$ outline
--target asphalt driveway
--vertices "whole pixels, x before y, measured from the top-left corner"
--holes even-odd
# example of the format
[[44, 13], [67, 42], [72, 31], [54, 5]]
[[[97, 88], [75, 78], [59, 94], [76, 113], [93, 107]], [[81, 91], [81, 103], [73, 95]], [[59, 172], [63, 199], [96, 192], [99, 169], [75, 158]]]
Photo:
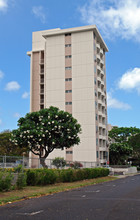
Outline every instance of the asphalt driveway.
[[140, 175], [136, 175], [113, 181], [91, 186], [86, 187], [70, 191], [60, 193], [52, 195], [27, 200], [6, 205], [0, 207], [0, 220], [19, 219], [34, 219], [41, 220], [39, 219], [52, 220], [140, 220]]

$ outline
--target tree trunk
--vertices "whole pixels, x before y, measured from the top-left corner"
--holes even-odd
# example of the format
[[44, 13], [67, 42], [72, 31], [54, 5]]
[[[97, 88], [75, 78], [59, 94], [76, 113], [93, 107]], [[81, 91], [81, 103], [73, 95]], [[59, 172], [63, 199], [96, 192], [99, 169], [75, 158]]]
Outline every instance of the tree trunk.
[[48, 167], [45, 162], [46, 158], [40, 158], [40, 164], [41, 164], [43, 168], [48, 168]]

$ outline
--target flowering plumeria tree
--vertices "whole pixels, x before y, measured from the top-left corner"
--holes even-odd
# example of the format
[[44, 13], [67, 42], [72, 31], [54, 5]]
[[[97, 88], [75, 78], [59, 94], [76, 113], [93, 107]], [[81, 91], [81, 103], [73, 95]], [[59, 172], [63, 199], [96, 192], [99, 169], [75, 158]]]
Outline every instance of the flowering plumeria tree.
[[55, 149], [59, 149], [70, 148], [71, 146], [79, 144], [80, 140], [79, 136], [77, 135], [81, 133], [81, 128], [80, 124], [78, 124], [77, 120], [72, 117], [72, 115], [67, 112], [60, 110], [56, 107], [51, 107], [47, 109], [43, 109], [37, 112], [28, 113], [23, 119], [23, 117], [18, 120], [18, 124], [19, 128], [15, 130], [13, 130], [11, 140], [12, 141], [17, 145], [21, 147], [26, 146], [30, 149], [32, 153], [38, 156], [39, 156], [41, 165], [45, 168], [45, 160], [51, 152]]

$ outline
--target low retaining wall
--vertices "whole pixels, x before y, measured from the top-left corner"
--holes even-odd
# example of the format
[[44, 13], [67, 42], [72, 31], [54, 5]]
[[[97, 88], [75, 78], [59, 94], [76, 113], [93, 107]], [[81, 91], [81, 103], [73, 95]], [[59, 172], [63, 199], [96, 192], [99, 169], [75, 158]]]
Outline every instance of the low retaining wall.
[[137, 168], [135, 167], [121, 168], [122, 167], [118, 168], [114, 168], [110, 167], [109, 169], [110, 171], [110, 175], [116, 175], [114, 174], [123, 175], [134, 173], [137, 173]]

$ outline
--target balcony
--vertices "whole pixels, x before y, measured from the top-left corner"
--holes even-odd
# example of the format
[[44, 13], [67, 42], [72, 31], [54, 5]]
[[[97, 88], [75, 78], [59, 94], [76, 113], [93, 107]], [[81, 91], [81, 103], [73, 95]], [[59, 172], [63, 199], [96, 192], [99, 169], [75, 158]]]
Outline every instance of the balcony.
[[100, 53], [102, 57], [103, 55], [103, 50], [104, 49], [100, 48]]
[[100, 73], [101, 72], [101, 68], [100, 65], [97, 65], [97, 69]]
[[40, 99], [40, 104], [44, 104], [44, 99]]
[[44, 69], [41, 69], [40, 72], [42, 74], [44, 74]]
[[41, 78], [40, 80], [40, 84], [44, 84], [44, 78]]
[[104, 63], [103, 59], [100, 59], [100, 63], [103, 67]]
[[97, 60], [97, 62], [100, 62], [100, 55], [98, 53], [96, 56]]
[[44, 64], [44, 59], [40, 59], [40, 64]]
[[44, 94], [44, 89], [40, 89], [40, 94]]
[[99, 50], [100, 49], [100, 45], [97, 41], [96, 46]]

